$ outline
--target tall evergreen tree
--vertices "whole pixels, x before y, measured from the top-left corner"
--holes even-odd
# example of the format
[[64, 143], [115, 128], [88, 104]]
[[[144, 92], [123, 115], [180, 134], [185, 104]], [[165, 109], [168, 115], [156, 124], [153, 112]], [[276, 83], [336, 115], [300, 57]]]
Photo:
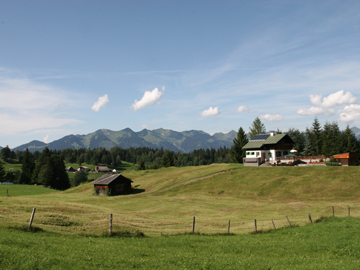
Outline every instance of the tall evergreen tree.
[[30, 184], [31, 182], [31, 180], [32, 174], [35, 168], [35, 164], [32, 155], [27, 148], [23, 156], [22, 172], [21, 173], [19, 181], [20, 184]]
[[309, 155], [314, 155], [316, 154], [314, 150], [313, 144], [312, 143], [313, 141], [311, 137], [312, 137], [312, 135], [311, 131], [307, 128], [306, 127], [306, 131], [305, 144], [303, 154], [304, 155], [308, 156]]
[[6, 174], [5, 169], [0, 159], [0, 182], [4, 182], [5, 180]]
[[321, 126], [316, 116], [312, 125], [311, 134], [311, 138], [310, 136], [312, 147], [313, 145], [313, 150], [314, 150], [316, 155], [320, 155], [321, 154], [322, 144], [321, 135], [322, 133]]
[[174, 166], [174, 158], [173, 151], [166, 150], [164, 153], [164, 154], [162, 158], [162, 164], [165, 168], [166, 167]]
[[347, 125], [347, 126], [343, 133], [343, 152], [358, 152], [358, 145], [357, 140], [355, 135], [349, 127], [349, 125]]
[[250, 139], [254, 136], [258, 134], [262, 134], [266, 133], [266, 129], [264, 124], [263, 124], [259, 118], [258, 116], [253, 122], [251, 127], [249, 127], [250, 131]]
[[245, 156], [245, 150], [242, 148], [248, 143], [248, 139], [246, 135], [244, 130], [240, 127], [237, 134], [237, 137], [233, 139], [233, 141], [234, 145], [231, 147], [230, 152], [230, 157], [233, 163], [243, 163], [243, 159]]
[[286, 133], [287, 133], [287, 135], [291, 137], [294, 142], [295, 143], [293, 147], [299, 152], [297, 153], [301, 153], [304, 151], [305, 145], [306, 136], [304, 132], [300, 132], [299, 130], [294, 128], [290, 128]]

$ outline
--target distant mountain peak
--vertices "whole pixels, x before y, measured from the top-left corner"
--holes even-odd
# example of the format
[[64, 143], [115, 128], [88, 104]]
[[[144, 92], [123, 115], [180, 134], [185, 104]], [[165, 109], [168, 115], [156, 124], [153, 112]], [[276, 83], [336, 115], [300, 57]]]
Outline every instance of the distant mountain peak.
[[152, 131], [145, 129], [139, 132], [134, 132], [131, 128], [126, 128], [119, 131], [114, 131], [107, 129], [100, 129], [86, 135], [67, 135], [62, 138], [47, 144], [39, 141], [33, 141], [15, 148], [14, 150], [19, 150], [24, 151], [27, 147], [31, 151], [41, 151], [46, 147], [59, 150], [69, 148], [75, 149], [84, 148], [88, 149], [99, 148], [103, 148], [110, 149], [115, 146], [119, 146], [123, 148], [136, 147], [162, 148], [182, 152], [190, 152], [196, 149], [205, 148], [212, 148], [217, 149], [221, 147], [231, 147], [233, 139], [236, 135], [236, 132], [232, 131], [228, 133], [215, 133], [218, 135], [214, 136], [200, 130], [194, 130], [179, 132], [168, 129], [160, 128]]

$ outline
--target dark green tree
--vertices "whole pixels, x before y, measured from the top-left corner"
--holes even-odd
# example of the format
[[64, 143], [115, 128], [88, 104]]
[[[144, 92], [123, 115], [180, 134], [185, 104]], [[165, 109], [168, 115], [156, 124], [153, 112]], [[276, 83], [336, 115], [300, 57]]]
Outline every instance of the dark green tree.
[[7, 146], [2, 149], [1, 150], [0, 155], [1, 159], [5, 161], [9, 159], [11, 156], [11, 151], [9, 147]]
[[166, 150], [164, 153], [163, 157], [162, 158], [162, 164], [165, 168], [166, 167], [174, 166], [174, 152], [172, 151]]
[[313, 149], [316, 155], [320, 155], [322, 151], [322, 131], [321, 126], [316, 116], [312, 125], [311, 133], [311, 137], [310, 138]]
[[250, 131], [250, 139], [254, 136], [258, 134], [262, 134], [266, 133], [266, 129], [264, 124], [263, 124], [259, 118], [258, 116], [253, 122], [251, 127], [249, 127]]
[[5, 169], [0, 159], [0, 182], [4, 182], [5, 180], [6, 174]]
[[302, 154], [307, 156], [311, 155], [315, 155], [316, 153], [315, 154], [314, 148], [312, 142], [313, 142], [311, 136], [312, 138], [312, 135], [311, 131], [307, 128], [306, 127], [306, 132], [305, 143], [304, 150]]
[[305, 133], [301, 132], [297, 129], [293, 128], [291, 128], [286, 132], [287, 134], [287, 135], [291, 137], [295, 144], [294, 144], [293, 148], [297, 150], [299, 152], [297, 153], [302, 153], [304, 151], [305, 145], [305, 141], [306, 137]]
[[30, 184], [32, 175], [35, 168], [35, 164], [32, 155], [27, 148], [24, 153], [23, 155], [23, 159], [22, 170], [19, 181], [20, 184]]
[[348, 124], [345, 130], [344, 130], [342, 138], [343, 144], [343, 152], [347, 153], [348, 152], [359, 152], [357, 140], [355, 135], [349, 127], [349, 125]]
[[246, 135], [244, 130], [240, 127], [237, 134], [237, 137], [233, 139], [233, 145], [230, 150], [230, 157], [232, 162], [237, 163], [243, 163], [243, 159], [245, 156], [245, 150], [242, 148], [248, 143], [248, 139]]
[[71, 180], [71, 187], [75, 187], [81, 184], [82, 183], [84, 183], [88, 181], [88, 173], [85, 171], [80, 171], [76, 172], [74, 177]]

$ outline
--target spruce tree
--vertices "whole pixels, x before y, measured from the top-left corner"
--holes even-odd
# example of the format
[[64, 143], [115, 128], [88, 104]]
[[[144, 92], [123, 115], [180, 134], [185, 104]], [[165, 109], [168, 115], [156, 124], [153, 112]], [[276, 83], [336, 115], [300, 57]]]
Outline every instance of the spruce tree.
[[230, 157], [232, 162], [237, 163], [243, 163], [243, 159], [245, 156], [245, 150], [242, 148], [248, 143], [248, 139], [242, 127], [240, 127], [237, 134], [237, 137], [233, 139], [233, 142], [235, 144], [231, 147], [230, 152]]
[[343, 133], [343, 143], [344, 149], [343, 147], [343, 152], [358, 152], [358, 145], [357, 140], [355, 135], [349, 127], [349, 125], [348, 124], [344, 132]]
[[249, 127], [250, 131], [250, 139], [256, 135], [258, 134], [262, 134], [266, 133], [266, 129], [264, 125], [259, 118], [258, 116], [253, 122], [251, 127]]
[[315, 117], [312, 127], [311, 132], [311, 143], [315, 152], [316, 155], [320, 155], [321, 153], [322, 144], [322, 140], [321, 136], [322, 132], [320, 124], [317, 118]]
[[27, 148], [23, 156], [22, 172], [21, 173], [19, 181], [20, 184], [30, 184], [33, 171], [34, 171], [35, 165], [32, 155]]
[[0, 159], [0, 182], [4, 182], [5, 180], [6, 174], [5, 169]]

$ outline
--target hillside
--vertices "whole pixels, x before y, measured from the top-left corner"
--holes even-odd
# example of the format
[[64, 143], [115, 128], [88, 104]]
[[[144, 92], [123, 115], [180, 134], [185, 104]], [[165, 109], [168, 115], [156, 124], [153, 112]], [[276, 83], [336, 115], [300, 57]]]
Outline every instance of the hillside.
[[34, 141], [17, 147], [12, 150], [24, 151], [27, 147], [31, 152], [38, 151], [42, 151], [45, 147], [58, 150], [68, 148], [76, 149], [81, 148], [91, 149], [96, 148], [103, 148], [110, 149], [115, 146], [119, 146], [123, 148], [136, 147], [162, 148], [182, 152], [190, 152], [196, 149], [205, 148], [203, 149], [212, 148], [218, 149], [225, 146], [231, 148], [233, 139], [236, 135], [236, 131], [232, 131], [226, 134], [221, 133], [217, 133], [212, 136], [209, 134], [202, 131], [193, 130], [189, 131], [179, 132], [163, 129], [149, 130], [145, 129], [139, 132], [134, 132], [129, 128], [119, 131], [114, 131], [106, 129], [101, 129], [86, 135], [69, 135], [47, 144], [39, 141]]
[[133, 180], [134, 193], [127, 195], [110, 197], [93, 195], [93, 185], [89, 183], [61, 192], [44, 195], [2, 197], [1, 226], [19, 226], [26, 221], [34, 206], [39, 212], [34, 222], [35, 226], [50, 231], [68, 234], [102, 234], [108, 227], [108, 217], [111, 212], [114, 216], [114, 221], [118, 227], [134, 231], [139, 230], [151, 236], [158, 236], [162, 233], [169, 234], [181, 233], [190, 230], [192, 219], [196, 215], [197, 230], [203, 233], [220, 233], [225, 231], [227, 222], [231, 220], [232, 232], [237, 233], [252, 232], [254, 219], [258, 219], [258, 228], [266, 230], [272, 227], [271, 219], [278, 227], [287, 226], [286, 215], [293, 224], [305, 225], [308, 221], [307, 217], [310, 212], [314, 219], [331, 215], [331, 206], [335, 207], [336, 216], [347, 216], [348, 206], [351, 206], [351, 215], [360, 217], [359, 199], [360, 193], [359, 167], [328, 167], [322, 166], [253, 168], [235, 164], [214, 164], [208, 166], [186, 167], [178, 168], [174, 167], [143, 171], [127, 171], [122, 174]]

